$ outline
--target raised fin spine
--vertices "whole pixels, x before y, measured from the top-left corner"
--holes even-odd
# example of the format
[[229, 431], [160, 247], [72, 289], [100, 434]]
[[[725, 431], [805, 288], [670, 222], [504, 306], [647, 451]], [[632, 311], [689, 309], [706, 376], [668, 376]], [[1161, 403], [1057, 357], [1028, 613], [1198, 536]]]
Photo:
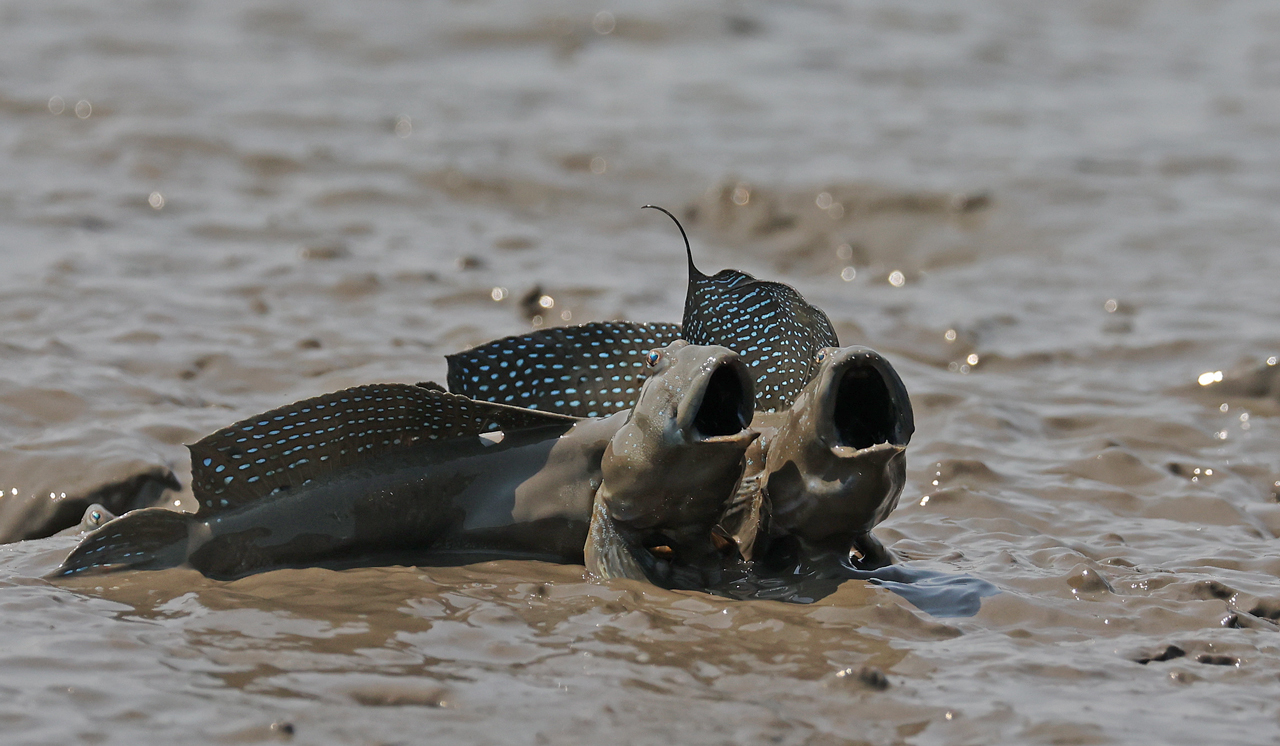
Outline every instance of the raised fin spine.
[[55, 572], [55, 576], [67, 576], [102, 573], [127, 569], [162, 569], [182, 564], [186, 559], [188, 546], [189, 528], [193, 520], [190, 514], [180, 513], [163, 508], [146, 508], [133, 511], [109, 522], [88, 534]]
[[651, 205], [645, 205], [640, 209], [655, 209], [664, 213], [674, 221], [678, 228], [682, 236], [685, 245], [688, 265], [689, 278], [691, 284], [697, 279], [705, 278], [707, 276], [699, 270], [696, 266], [693, 259], [689, 240], [685, 231], [681, 223], [671, 212], [664, 208], [659, 206], [650, 204]]

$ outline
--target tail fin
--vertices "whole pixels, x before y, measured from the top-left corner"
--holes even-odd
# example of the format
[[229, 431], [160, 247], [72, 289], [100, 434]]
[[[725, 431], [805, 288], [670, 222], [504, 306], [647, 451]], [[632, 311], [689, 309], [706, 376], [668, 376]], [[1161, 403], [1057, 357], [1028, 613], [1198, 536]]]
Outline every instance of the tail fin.
[[54, 573], [55, 578], [86, 574], [95, 574], [127, 569], [161, 569], [181, 565], [186, 559], [191, 515], [162, 508], [147, 508], [130, 512], [101, 526], [87, 535]]

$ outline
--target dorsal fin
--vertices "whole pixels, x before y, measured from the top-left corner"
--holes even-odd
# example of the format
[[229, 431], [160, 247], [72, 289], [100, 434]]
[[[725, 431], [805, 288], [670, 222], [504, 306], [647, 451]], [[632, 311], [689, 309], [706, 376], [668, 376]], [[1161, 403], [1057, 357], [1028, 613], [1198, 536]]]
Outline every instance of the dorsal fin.
[[756, 388], [756, 410], [768, 412], [788, 407], [817, 370], [816, 354], [823, 347], [839, 347], [837, 336], [826, 314], [806, 302], [794, 288], [781, 283], [758, 280], [748, 274], [735, 270], [723, 270], [715, 275], [690, 280], [683, 320], [683, 335], [691, 344], [719, 344], [737, 352], [747, 365]]
[[633, 407], [647, 371], [645, 353], [650, 349], [663, 347], [680, 337], [680, 326], [666, 323], [596, 322], [577, 326], [552, 328], [509, 337], [447, 356], [449, 391], [476, 399], [583, 417], [602, 417]]
[[213, 433], [190, 447], [193, 470], [193, 488], [201, 515], [223, 512], [341, 470], [355, 463], [435, 442], [445, 442], [489, 432], [562, 425], [569, 427], [576, 418], [473, 400], [440, 390], [437, 385], [375, 384], [351, 388], [291, 404], [242, 421]]
[[840, 346], [828, 317], [819, 309], [807, 303], [797, 291], [785, 284], [759, 280], [744, 272], [727, 268], [708, 278], [694, 263], [688, 237], [678, 219], [666, 209], [653, 205], [645, 206], [663, 212], [675, 222], [685, 243], [689, 276], [682, 326], [684, 338], [692, 344], [725, 346], [738, 353], [751, 371], [756, 389], [756, 410], [769, 412], [788, 407], [817, 370], [816, 354], [821, 348]]

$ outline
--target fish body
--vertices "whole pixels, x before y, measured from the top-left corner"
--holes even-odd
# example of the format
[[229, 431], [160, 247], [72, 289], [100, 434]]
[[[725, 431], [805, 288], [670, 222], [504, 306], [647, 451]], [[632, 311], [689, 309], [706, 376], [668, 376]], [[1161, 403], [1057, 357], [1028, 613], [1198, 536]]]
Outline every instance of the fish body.
[[192, 445], [194, 492], [201, 506], [194, 515], [154, 508], [130, 512], [89, 534], [60, 567], [58, 575], [126, 569], [157, 569], [186, 563], [212, 577], [231, 578], [272, 568], [344, 561], [364, 556], [480, 550], [579, 562], [602, 451], [608, 440], [597, 433], [621, 426], [621, 418], [580, 425], [576, 418], [468, 400], [436, 389], [397, 383], [357, 387], [307, 400], [234, 424]]
[[[622, 431], [652, 445], [626, 467], [632, 478], [648, 486], [645, 476], [683, 462], [682, 452], [702, 444], [668, 437], [673, 433], [702, 431], [750, 415], [750, 397], [742, 398], [736, 357], [726, 350], [690, 347], [680, 342], [681, 354], [648, 376], [633, 410], [591, 420], [474, 400], [425, 385], [384, 384], [358, 387], [299, 402], [237, 423], [191, 445], [197, 513], [185, 514], [158, 508], [131, 512], [88, 534], [57, 571], [58, 575], [189, 565], [213, 578], [232, 578], [279, 567], [363, 563], [376, 559], [428, 564], [498, 556], [582, 563], [606, 454]], [[685, 517], [664, 498], [650, 507], [663, 515], [652, 524], [678, 533]]]

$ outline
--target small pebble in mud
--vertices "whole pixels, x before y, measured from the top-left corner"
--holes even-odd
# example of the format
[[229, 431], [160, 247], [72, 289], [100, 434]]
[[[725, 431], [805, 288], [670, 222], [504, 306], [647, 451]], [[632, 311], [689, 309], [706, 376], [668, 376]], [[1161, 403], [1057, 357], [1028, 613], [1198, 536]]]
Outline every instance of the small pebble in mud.
[[483, 268], [485, 264], [484, 260], [479, 257], [472, 255], [465, 255], [459, 257], [455, 260], [455, 264], [458, 269], [465, 270], [471, 270]]
[[301, 349], [318, 349], [322, 347], [322, 344], [320, 340], [315, 338], [307, 338], [298, 342], [297, 346]]
[[335, 241], [333, 242], [325, 242], [308, 245], [300, 248], [298, 254], [301, 259], [323, 261], [334, 260], [344, 258], [350, 255], [349, 249], [345, 243]]
[[870, 666], [865, 666], [858, 668], [847, 668], [834, 673], [837, 681], [852, 683], [876, 691], [883, 691], [888, 689], [890, 685], [888, 678], [880, 669]]

